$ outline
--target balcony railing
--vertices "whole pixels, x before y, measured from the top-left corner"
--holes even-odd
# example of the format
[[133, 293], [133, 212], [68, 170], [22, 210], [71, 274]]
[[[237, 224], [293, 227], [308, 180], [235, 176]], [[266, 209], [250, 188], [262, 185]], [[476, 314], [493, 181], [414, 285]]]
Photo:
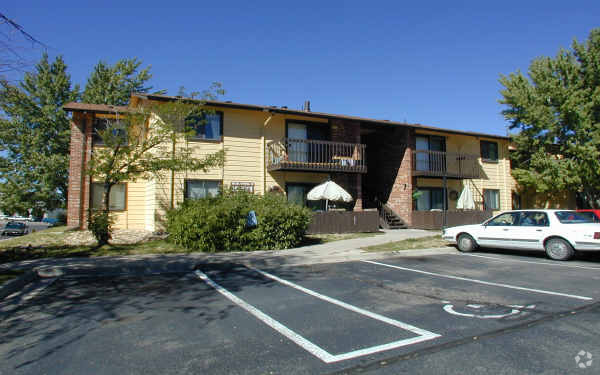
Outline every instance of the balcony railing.
[[422, 150], [417, 150], [413, 152], [413, 175], [418, 176], [422, 176], [441, 177], [445, 176], [451, 178], [480, 178], [480, 166], [478, 160], [478, 155], [472, 155], [459, 153]]
[[366, 145], [349, 143], [314, 140], [283, 138], [284, 139], [267, 143], [267, 167], [268, 171], [285, 170], [291, 171], [293, 170], [323, 172], [367, 173], [366, 156]]

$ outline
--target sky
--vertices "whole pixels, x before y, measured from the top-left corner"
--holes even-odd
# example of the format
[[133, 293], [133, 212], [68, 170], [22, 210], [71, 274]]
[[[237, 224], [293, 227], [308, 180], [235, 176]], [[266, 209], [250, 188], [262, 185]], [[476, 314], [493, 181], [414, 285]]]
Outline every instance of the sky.
[[[569, 48], [574, 38], [584, 42], [592, 28], [600, 27], [600, 1], [527, 1], [329, 1], [153, 1], [49, 1], [6, 0], [0, 7], [0, 11], [46, 45], [50, 58], [63, 55], [73, 82], [83, 87], [94, 65], [101, 59], [112, 64], [122, 58], [139, 57], [144, 66], [151, 65], [153, 76], [150, 85], [175, 96], [182, 85], [187, 92], [204, 90], [213, 82], [221, 82], [227, 93], [221, 99], [248, 104], [284, 106], [298, 110], [307, 99], [314, 111], [408, 122], [459, 130], [507, 135], [506, 123], [501, 114], [499, 77], [520, 70], [526, 73], [531, 60], [539, 56], [555, 56], [561, 47]], [[33, 63], [42, 55], [43, 47], [25, 45], [21, 52]]]

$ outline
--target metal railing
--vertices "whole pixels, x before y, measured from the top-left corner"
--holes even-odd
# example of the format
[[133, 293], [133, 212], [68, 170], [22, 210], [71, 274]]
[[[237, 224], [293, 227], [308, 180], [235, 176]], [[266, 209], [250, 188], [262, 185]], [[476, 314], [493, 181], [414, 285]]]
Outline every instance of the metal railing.
[[326, 141], [301, 139], [284, 138], [281, 140], [269, 142], [266, 147], [267, 168], [269, 171], [282, 170], [296, 170], [330, 172], [367, 173], [366, 154], [366, 145], [360, 144]]
[[424, 150], [415, 150], [413, 153], [413, 175], [418, 176], [432, 176], [460, 178], [480, 178], [480, 166], [478, 160], [478, 155], [450, 152], [432, 151]]

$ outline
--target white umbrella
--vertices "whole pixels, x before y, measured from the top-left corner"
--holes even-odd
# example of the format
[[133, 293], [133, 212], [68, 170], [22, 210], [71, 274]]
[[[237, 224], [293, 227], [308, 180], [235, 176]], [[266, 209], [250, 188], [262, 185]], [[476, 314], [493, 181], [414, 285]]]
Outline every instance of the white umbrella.
[[353, 200], [352, 196], [340, 186], [332, 181], [330, 180], [318, 185], [309, 191], [307, 195], [307, 200], [326, 200], [326, 211], [327, 209], [329, 200], [335, 201], [339, 201], [350, 202]]
[[459, 209], [465, 209], [470, 210], [475, 209], [475, 204], [471, 190], [467, 185], [465, 185], [458, 199], [456, 208]]

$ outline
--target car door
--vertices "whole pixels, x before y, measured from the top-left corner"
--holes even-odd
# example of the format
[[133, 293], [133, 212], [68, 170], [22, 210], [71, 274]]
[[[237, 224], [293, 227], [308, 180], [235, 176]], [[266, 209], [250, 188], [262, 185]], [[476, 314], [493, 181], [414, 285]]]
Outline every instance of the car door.
[[477, 243], [481, 246], [486, 247], [509, 248], [512, 247], [512, 239], [514, 234], [513, 232], [515, 228], [514, 225], [518, 217], [518, 213], [508, 212], [499, 215], [493, 218], [484, 224], [477, 239]]
[[522, 249], [543, 250], [543, 240], [547, 237], [550, 228], [548, 218], [546, 212], [536, 211], [520, 211], [515, 226], [511, 229], [513, 246]]

